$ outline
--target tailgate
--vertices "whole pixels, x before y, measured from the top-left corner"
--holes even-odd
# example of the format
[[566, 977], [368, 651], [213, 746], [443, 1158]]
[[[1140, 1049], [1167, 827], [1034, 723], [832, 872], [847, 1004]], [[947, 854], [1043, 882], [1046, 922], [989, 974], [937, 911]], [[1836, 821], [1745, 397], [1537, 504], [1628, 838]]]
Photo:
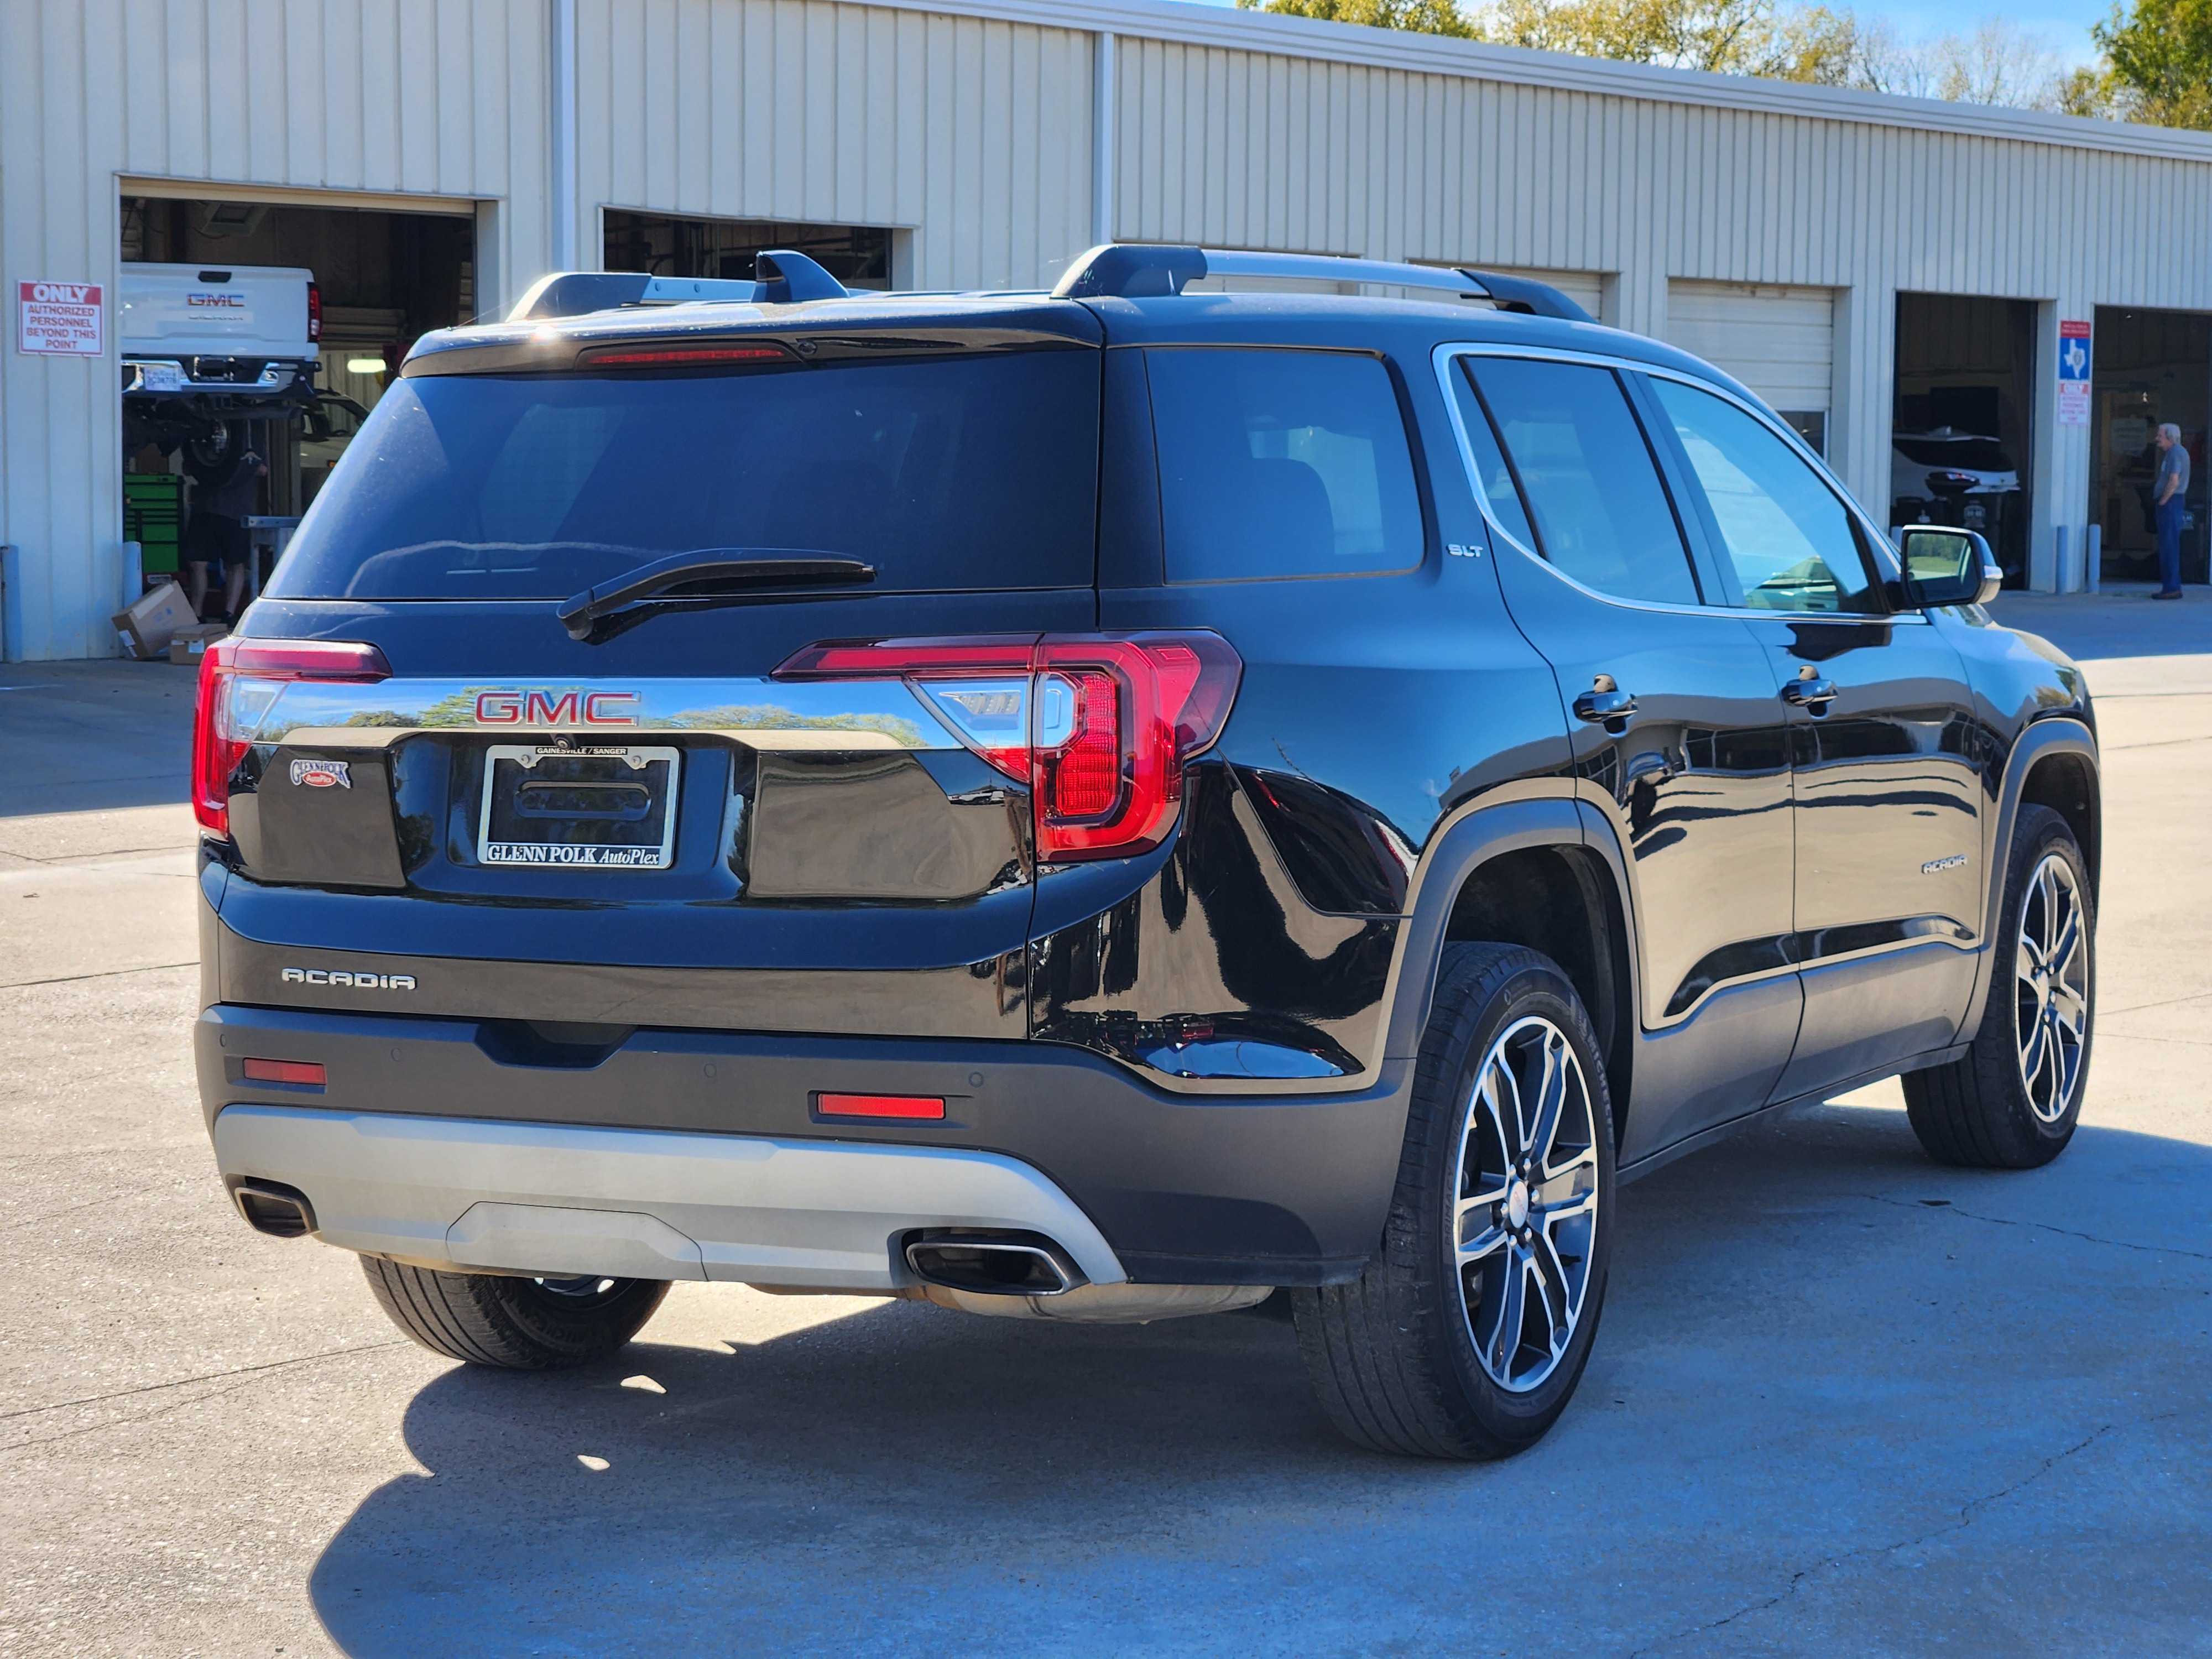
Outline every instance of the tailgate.
[[[970, 751], [902, 680], [785, 684], [767, 678], [635, 677], [503, 679], [395, 678], [372, 684], [287, 684], [258, 711], [228, 799], [234, 872], [222, 902], [221, 975], [225, 1000], [521, 1019], [913, 1035], [1022, 1036], [1021, 961], [1034, 891], [1028, 791]], [[1026, 598], [1031, 615], [1090, 613], [1089, 592]]]

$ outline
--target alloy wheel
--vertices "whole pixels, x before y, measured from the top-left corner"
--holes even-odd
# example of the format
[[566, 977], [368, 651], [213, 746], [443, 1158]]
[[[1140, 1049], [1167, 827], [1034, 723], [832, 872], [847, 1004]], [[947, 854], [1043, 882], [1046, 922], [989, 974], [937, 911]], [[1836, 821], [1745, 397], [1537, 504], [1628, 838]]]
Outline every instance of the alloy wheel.
[[2054, 851], [2045, 855], [2031, 874], [2021, 908], [2016, 951], [2016, 1040], [2021, 1081], [2032, 1111], [2045, 1125], [2057, 1122], [2070, 1107], [2080, 1076], [2089, 1020], [2088, 988], [2089, 950], [2081, 898], [2074, 869], [2069, 861]]
[[1476, 1070], [1461, 1130], [1450, 1241], [1468, 1330], [1482, 1368], [1495, 1383], [1510, 1392], [1524, 1392], [1541, 1385], [1564, 1358], [1582, 1316], [1598, 1218], [1598, 1129], [1583, 1070], [1564, 1032], [1547, 1018], [1528, 1016], [1512, 1024], [1497, 1038]]

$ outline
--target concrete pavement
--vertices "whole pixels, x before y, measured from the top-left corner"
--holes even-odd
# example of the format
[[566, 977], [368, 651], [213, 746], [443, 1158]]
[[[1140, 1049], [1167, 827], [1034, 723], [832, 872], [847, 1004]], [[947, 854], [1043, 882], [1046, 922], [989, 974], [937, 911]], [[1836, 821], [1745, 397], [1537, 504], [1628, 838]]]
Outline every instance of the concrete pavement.
[[2212, 608], [2112, 598], [2005, 602], [2007, 617], [2081, 652], [2100, 702], [2108, 788], [2100, 1028], [2084, 1128], [2057, 1165], [2022, 1176], [1942, 1171], [1919, 1156], [1892, 1085], [1763, 1126], [1624, 1191], [1606, 1322], [1577, 1402], [1544, 1445], [1504, 1466], [1445, 1468], [1369, 1457], [1339, 1443], [1310, 1401], [1287, 1327], [1250, 1315], [1127, 1328], [1029, 1328], [908, 1304], [775, 1298], [735, 1287], [683, 1285], [617, 1363], [548, 1378], [472, 1373], [398, 1339], [343, 1254], [254, 1236], [229, 1213], [212, 1171], [186, 1061], [195, 988], [182, 757], [185, 671], [124, 664], [1, 669], [0, 738], [0, 1655], [813, 1653], [2112, 1653], [2212, 1651]]

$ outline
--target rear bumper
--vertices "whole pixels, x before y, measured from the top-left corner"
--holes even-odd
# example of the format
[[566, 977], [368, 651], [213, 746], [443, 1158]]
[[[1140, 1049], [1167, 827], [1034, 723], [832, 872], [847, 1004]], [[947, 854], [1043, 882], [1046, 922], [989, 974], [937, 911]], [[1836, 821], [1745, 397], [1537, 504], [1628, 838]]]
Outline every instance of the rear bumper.
[[915, 1282], [901, 1261], [901, 1236], [934, 1226], [970, 1226], [1042, 1233], [1060, 1245], [1094, 1285], [1124, 1282], [1121, 1264], [1081, 1210], [1036, 1171], [1010, 1158], [976, 1152], [572, 1127], [240, 1104], [217, 1114], [212, 1137], [224, 1176], [276, 1181], [307, 1195], [321, 1239], [343, 1248], [451, 1267], [882, 1291]]
[[[474, 1204], [568, 1208], [651, 1218], [680, 1238], [634, 1227], [638, 1249], [700, 1248], [696, 1271], [657, 1275], [848, 1285], [900, 1283], [886, 1240], [909, 1226], [1015, 1226], [1056, 1237], [1096, 1282], [1316, 1285], [1356, 1277], [1378, 1243], [1403, 1143], [1406, 1068], [1388, 1065], [1376, 1087], [1351, 1095], [1206, 1097], [1153, 1091], [1110, 1061], [1081, 1050], [1029, 1042], [815, 1037], [640, 1028], [608, 1051], [527, 1054], [501, 1023], [216, 1005], [202, 1013], [195, 1044], [202, 1100], [226, 1177], [258, 1176], [301, 1188], [315, 1204], [321, 1236], [347, 1247], [434, 1260]], [[431, 1194], [416, 1207], [347, 1198], [327, 1214], [312, 1181], [241, 1161], [250, 1143], [278, 1145], [325, 1181], [400, 1144], [426, 1174], [394, 1180]], [[944, 1097], [944, 1122], [872, 1124], [819, 1119], [813, 1097], [823, 1091]], [[322, 1063], [328, 1080], [321, 1090], [246, 1082], [240, 1064], [246, 1056]], [[357, 1213], [406, 1217], [407, 1246], [361, 1243], [337, 1218]], [[575, 1173], [509, 1178], [507, 1146], [559, 1152]], [[792, 1278], [786, 1248], [821, 1249], [838, 1256], [836, 1277]], [[1020, 1207], [981, 1178], [1028, 1181], [1029, 1220], [982, 1218], [978, 1211]], [[524, 1233], [546, 1218], [494, 1214], [463, 1227]], [[1057, 1202], [1097, 1238], [1102, 1271], [1085, 1260]], [[551, 1260], [494, 1261], [477, 1253], [473, 1264], [566, 1270]], [[442, 1121], [461, 1137], [449, 1146], [433, 1131]], [[872, 1195], [863, 1202], [842, 1197], [855, 1182]], [[863, 1256], [876, 1276], [849, 1276]]]

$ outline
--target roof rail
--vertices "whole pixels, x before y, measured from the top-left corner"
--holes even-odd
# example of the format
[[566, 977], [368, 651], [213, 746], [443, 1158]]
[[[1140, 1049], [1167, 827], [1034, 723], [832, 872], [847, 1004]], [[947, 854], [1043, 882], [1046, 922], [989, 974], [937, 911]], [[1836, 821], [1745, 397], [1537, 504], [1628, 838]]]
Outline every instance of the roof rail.
[[526, 290], [509, 313], [508, 321], [542, 320], [629, 307], [705, 302], [776, 304], [849, 297], [849, 291], [815, 260], [793, 250], [764, 250], [755, 256], [757, 280], [663, 277], [633, 272], [556, 272], [541, 277]]
[[1210, 276], [1295, 278], [1443, 291], [1464, 298], [1487, 298], [1498, 309], [1586, 323], [1596, 320], [1561, 291], [1533, 279], [1460, 269], [1331, 256], [1210, 249], [1167, 245], [1111, 244], [1092, 248], [1072, 263], [1052, 293], [1060, 298], [1166, 296], [1182, 294], [1188, 283]]

